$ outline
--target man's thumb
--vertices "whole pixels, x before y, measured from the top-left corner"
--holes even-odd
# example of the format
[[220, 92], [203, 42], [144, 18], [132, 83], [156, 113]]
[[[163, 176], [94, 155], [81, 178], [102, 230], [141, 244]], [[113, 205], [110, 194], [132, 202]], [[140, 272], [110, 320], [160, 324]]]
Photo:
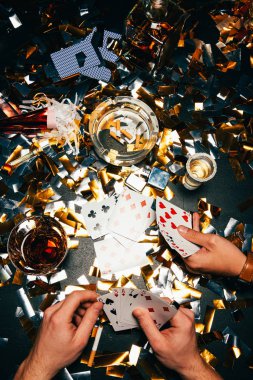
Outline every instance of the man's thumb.
[[151, 345], [158, 340], [161, 339], [161, 334], [157, 328], [148, 310], [142, 308], [138, 308], [133, 311], [133, 315], [138, 321], [141, 328], [144, 332]]
[[209, 237], [209, 235], [208, 234], [204, 234], [200, 232], [187, 228], [186, 226], [180, 225], [177, 229], [181, 236], [187, 240], [198, 245], [205, 247], [208, 245]]

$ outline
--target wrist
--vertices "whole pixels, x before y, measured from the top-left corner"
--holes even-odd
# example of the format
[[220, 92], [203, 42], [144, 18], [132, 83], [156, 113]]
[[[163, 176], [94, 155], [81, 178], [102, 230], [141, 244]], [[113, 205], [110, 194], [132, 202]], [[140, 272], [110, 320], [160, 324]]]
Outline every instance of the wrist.
[[23, 362], [21, 365], [19, 370], [14, 380], [49, 380], [53, 378], [57, 373], [59, 371], [51, 370], [45, 366], [42, 361], [38, 360], [31, 355], [29, 355]]
[[182, 380], [201, 380], [205, 379], [214, 380], [221, 380], [221, 378], [210, 365], [207, 364], [199, 354], [196, 357], [189, 361], [189, 364], [183, 368], [179, 369], [179, 371], [177, 371], [179, 374]]

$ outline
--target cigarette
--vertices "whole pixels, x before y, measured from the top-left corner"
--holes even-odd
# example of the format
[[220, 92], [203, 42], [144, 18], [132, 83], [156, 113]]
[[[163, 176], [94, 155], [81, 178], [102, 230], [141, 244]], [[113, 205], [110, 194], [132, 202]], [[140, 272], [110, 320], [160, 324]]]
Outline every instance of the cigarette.
[[87, 365], [90, 367], [92, 367], [96, 353], [97, 349], [99, 343], [103, 328], [104, 327], [100, 325], [97, 330], [97, 332], [95, 338], [90, 355]]
[[125, 144], [125, 141], [116, 135], [116, 129], [115, 127], [111, 127], [110, 130], [110, 136], [123, 145]]
[[131, 134], [127, 131], [125, 129], [121, 129], [121, 132], [123, 136], [127, 137], [127, 139], [131, 140], [133, 138], [132, 134]]
[[120, 121], [121, 120], [117, 120], [116, 123], [116, 136], [119, 137], [121, 136]]
[[138, 149], [139, 148], [140, 138], [140, 134], [136, 134], [135, 149]]

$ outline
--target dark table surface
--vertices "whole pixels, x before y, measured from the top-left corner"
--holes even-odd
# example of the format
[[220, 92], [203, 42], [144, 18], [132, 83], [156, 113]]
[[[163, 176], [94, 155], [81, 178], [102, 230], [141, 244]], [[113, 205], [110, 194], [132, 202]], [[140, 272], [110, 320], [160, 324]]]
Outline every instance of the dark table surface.
[[[197, 210], [197, 204], [200, 197], [206, 197], [209, 202], [222, 208], [221, 215], [212, 223], [220, 230], [224, 229], [230, 217], [249, 223], [253, 221], [252, 209], [249, 209], [243, 213], [240, 212], [237, 206], [240, 202], [250, 197], [252, 193], [253, 179], [246, 170], [246, 180], [242, 182], [237, 182], [232, 171], [230, 166], [225, 158], [217, 161], [218, 167], [218, 171], [216, 176], [212, 181], [193, 192], [185, 190], [181, 185], [171, 186], [176, 195], [173, 201], [176, 205], [183, 207], [192, 211]], [[18, 302], [16, 292], [18, 287], [14, 285], [4, 287], [0, 289], [0, 316], [1, 320], [0, 329], [0, 337], [7, 337], [9, 341], [7, 346], [1, 349], [0, 360], [0, 367], [1, 379], [7, 379], [9, 375], [28, 353], [30, 346], [29, 340], [21, 328], [18, 319], [14, 316]], [[93, 262], [95, 253], [92, 240], [83, 238], [80, 242], [79, 248], [70, 252], [64, 263], [64, 267], [67, 271], [68, 279], [60, 283], [63, 289], [66, 284], [77, 284], [77, 278], [81, 275], [85, 273], [89, 279], [88, 273], [89, 269]], [[252, 328], [253, 308], [243, 309], [244, 318], [241, 322], [237, 323], [233, 319], [229, 310], [219, 310], [216, 312], [212, 330], [223, 330], [226, 326], [230, 326], [245, 344], [252, 348], [253, 344], [253, 332]], [[248, 380], [253, 378], [252, 370], [248, 369], [245, 363], [245, 359], [242, 355], [235, 363], [233, 370], [229, 368], [224, 368], [221, 363], [216, 369], [228, 380]], [[202, 287], [203, 295], [201, 302], [202, 318], [204, 314], [206, 306], [212, 304], [212, 299], [219, 298], [217, 295]], [[209, 344], [208, 349], [218, 357], [222, 363], [226, 352], [225, 345], [219, 342]], [[104, 375], [104, 370], [96, 370], [92, 372], [92, 379], [98, 379], [109, 378]], [[84, 371], [85, 366], [76, 364], [73, 368], [72, 372]], [[66, 190], [63, 194], [63, 200], [69, 200], [74, 195]], [[132, 280], [140, 287], [143, 286], [142, 280], [136, 277]], [[122, 349], [119, 337], [115, 334], [115, 339], [119, 351]], [[129, 342], [131, 342], [131, 336], [129, 336]]]

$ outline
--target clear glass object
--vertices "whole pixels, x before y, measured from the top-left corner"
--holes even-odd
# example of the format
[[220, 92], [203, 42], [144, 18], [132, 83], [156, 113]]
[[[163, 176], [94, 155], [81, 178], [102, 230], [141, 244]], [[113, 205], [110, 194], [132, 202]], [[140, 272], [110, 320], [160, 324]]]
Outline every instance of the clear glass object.
[[187, 160], [186, 167], [186, 173], [183, 179], [183, 186], [189, 190], [195, 190], [204, 183], [212, 179], [216, 175], [217, 169], [217, 165], [213, 157], [205, 153], [196, 153]]
[[110, 98], [98, 105], [91, 115], [89, 126], [90, 135], [96, 151], [99, 156], [107, 162], [117, 166], [129, 166], [137, 163], [143, 160], [155, 145], [159, 130], [158, 121], [154, 113], [149, 106], [142, 101], [128, 96], [118, 96], [120, 97]]
[[170, 56], [178, 44], [180, 36], [183, 32], [187, 18], [190, 16], [179, 6], [177, 2], [168, 0], [139, 0], [130, 12], [126, 20], [125, 34], [126, 44], [128, 48], [126, 55], [131, 57], [131, 62], [137, 66], [152, 72], [157, 70], [169, 63]]
[[63, 261], [67, 253], [67, 236], [61, 224], [55, 219], [48, 216], [33, 216], [24, 219], [12, 229], [8, 241], [7, 247], [10, 259], [16, 268], [27, 274], [37, 275], [48, 274], [54, 271]]

